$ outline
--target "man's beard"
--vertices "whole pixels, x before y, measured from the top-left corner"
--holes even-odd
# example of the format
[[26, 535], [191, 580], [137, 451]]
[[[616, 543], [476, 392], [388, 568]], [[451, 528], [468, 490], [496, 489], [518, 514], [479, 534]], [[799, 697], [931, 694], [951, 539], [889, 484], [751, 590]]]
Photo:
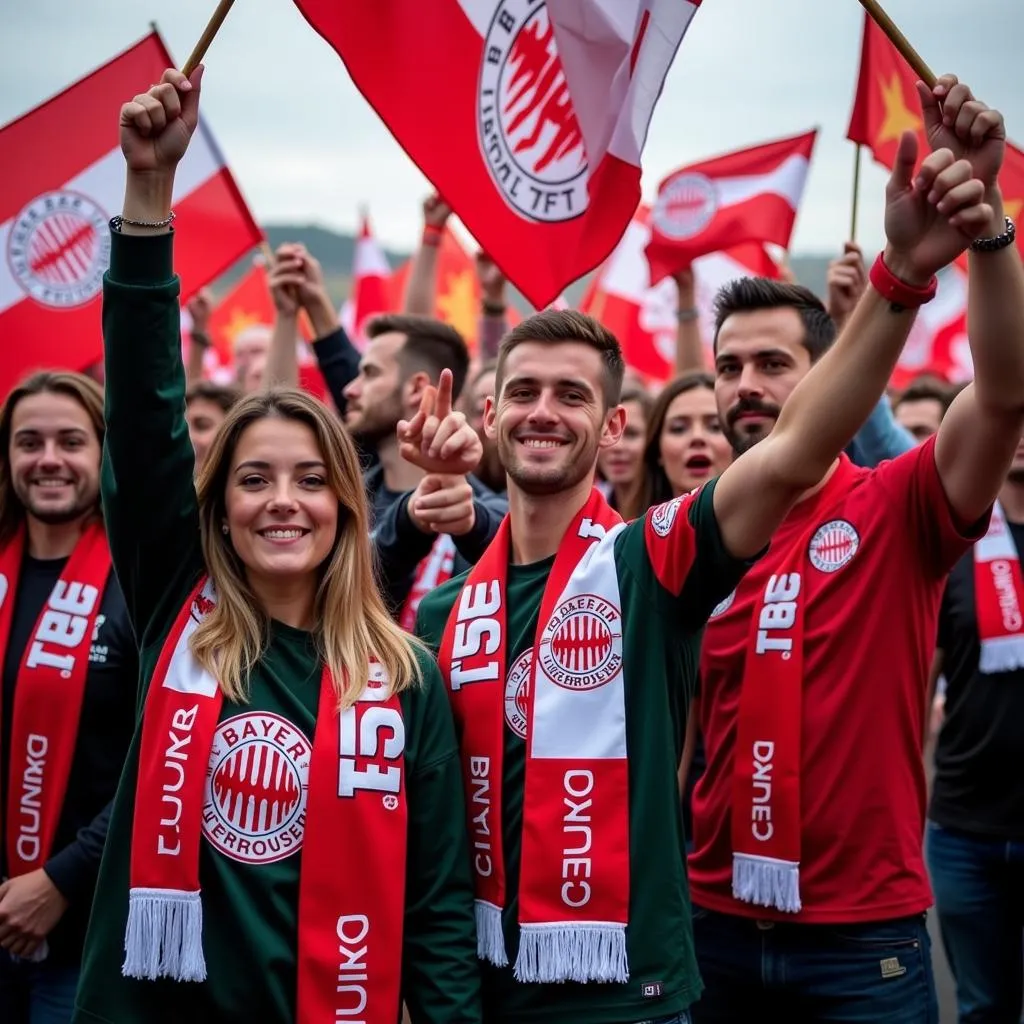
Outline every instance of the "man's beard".
[[379, 407], [368, 410], [364, 409], [359, 424], [349, 428], [350, 434], [364, 449], [375, 450], [386, 440], [395, 438], [397, 425], [402, 416], [402, 412], [397, 394], [393, 394]]
[[[768, 436], [781, 411], [777, 405], [750, 399], [741, 399], [728, 413], [724, 421], [723, 430], [736, 456], [742, 455]], [[745, 413], [758, 413], [770, 418], [771, 422], [751, 433], [736, 430], [736, 420]]]
[[20, 488], [16, 488], [16, 493], [26, 512], [39, 521], [48, 525], [59, 525], [77, 520], [85, 516], [95, 508], [97, 495], [85, 493], [76, 493], [68, 504], [61, 507], [38, 505], [32, 501], [28, 494], [20, 493]]

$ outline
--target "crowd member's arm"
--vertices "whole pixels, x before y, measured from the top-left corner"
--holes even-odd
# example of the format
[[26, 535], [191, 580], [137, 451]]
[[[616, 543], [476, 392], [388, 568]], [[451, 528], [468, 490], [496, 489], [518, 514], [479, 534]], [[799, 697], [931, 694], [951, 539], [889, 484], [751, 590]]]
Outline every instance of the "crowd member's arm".
[[[912, 435], [896, 421], [887, 395], [883, 394], [847, 449], [847, 454], [858, 465], [871, 468], [888, 459], [894, 458], [916, 446]], [[840, 330], [867, 287], [867, 271], [860, 246], [853, 242], [847, 242], [842, 256], [830, 262], [828, 269], [826, 308]]]
[[408, 801], [409, 813], [402, 990], [413, 1020], [425, 1024], [478, 1024], [481, 1020], [479, 969], [476, 954], [476, 933], [463, 782], [455, 731], [443, 682], [435, 664], [424, 654], [421, 660], [425, 684], [407, 698], [420, 704], [420, 714], [416, 716], [416, 757], [408, 776]]
[[[873, 408], [885, 388], [913, 322], [915, 312], [893, 304], [870, 286], [851, 314], [837, 340], [790, 395], [770, 435], [737, 459], [720, 477], [714, 492], [714, 508], [726, 548], [737, 558], [749, 558], [761, 551], [782, 519], [803, 492], [818, 485]], [[993, 216], [981, 181], [973, 177], [970, 163], [956, 160], [948, 149], [927, 156], [916, 179], [917, 139], [909, 132], [902, 137], [887, 191], [885, 262], [891, 273], [912, 287], [924, 288], [937, 271], [957, 257], [972, 239], [981, 235]]]
[[675, 374], [679, 376], [708, 370], [707, 359], [701, 335], [697, 303], [695, 273], [692, 266], [681, 268], [673, 276], [678, 292], [676, 356], [675, 361]]
[[[103, 506], [113, 560], [139, 644], [154, 641], [149, 628], [162, 632], [179, 608], [173, 581], [190, 585], [202, 567], [197, 501], [193, 485], [194, 456], [184, 415], [185, 376], [181, 357], [179, 283], [172, 270], [172, 237], [169, 228], [134, 227], [126, 222], [120, 231], [112, 231], [110, 267], [104, 281], [103, 325], [106, 375], [105, 404], [106, 433], [101, 479]], [[202, 70], [198, 68], [188, 80], [177, 71], [166, 71], [160, 84], [121, 108], [120, 141], [127, 167], [123, 216], [128, 221], [159, 223], [170, 217], [175, 170], [196, 127]]]
[[[972, 524], [988, 511], [1003, 483], [1024, 428], [1024, 274], [1018, 249], [1013, 243], [997, 251], [970, 253], [968, 281], [968, 335], [974, 366], [974, 381], [957, 396], [941, 423], [935, 443], [935, 463], [950, 506], [963, 524]], [[993, 239], [1006, 231], [1002, 198], [996, 181], [1005, 151], [1005, 131], [1002, 116], [975, 99], [968, 88], [951, 76], [942, 77], [933, 91], [920, 86], [926, 129], [933, 145], [947, 145], [971, 163], [975, 176], [983, 182], [991, 215], [979, 236]]]
[[476, 270], [481, 290], [481, 316], [479, 328], [478, 346], [481, 362], [497, 358], [499, 345], [508, 328], [507, 315], [506, 279], [503, 273], [484, 251], [480, 251], [476, 258]]
[[189, 333], [190, 341], [186, 369], [186, 382], [189, 386], [203, 379], [205, 355], [211, 343], [208, 333], [209, 318], [213, 305], [212, 293], [205, 287], [189, 300], [187, 307], [191, 320], [191, 327]]
[[297, 347], [299, 338], [298, 321], [301, 308], [298, 289], [299, 284], [303, 279], [301, 260], [294, 245], [284, 244], [279, 246], [269, 267], [267, 281], [275, 310], [275, 320], [264, 377], [264, 387], [283, 386], [297, 386], [299, 377]]
[[406, 290], [404, 309], [405, 313], [433, 316], [436, 302], [439, 248], [441, 243], [446, 222], [451, 213], [451, 207], [436, 194], [432, 194], [423, 203], [424, 225], [421, 243], [413, 258]]

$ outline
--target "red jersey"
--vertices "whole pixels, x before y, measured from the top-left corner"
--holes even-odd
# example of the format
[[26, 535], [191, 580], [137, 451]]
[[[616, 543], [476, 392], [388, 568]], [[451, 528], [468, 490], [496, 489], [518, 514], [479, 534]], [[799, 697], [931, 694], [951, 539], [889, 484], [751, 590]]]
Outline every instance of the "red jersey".
[[[922, 753], [927, 679], [936, 644], [937, 622], [945, 579], [954, 564], [985, 531], [985, 522], [961, 530], [942, 488], [934, 458], [934, 439], [872, 470], [858, 468], [844, 456], [823, 489], [796, 505], [775, 533], [769, 550], [711, 616], [703, 640], [699, 716], [708, 763], [692, 797], [694, 851], [688, 862], [693, 902], [711, 910], [747, 917], [813, 923], [852, 923], [893, 918], [923, 912], [932, 902], [922, 851], [926, 790]], [[792, 563], [794, 545], [804, 546], [804, 645], [800, 793], [801, 815], [800, 893], [803, 909], [796, 915], [740, 901], [732, 896], [731, 822], [735, 741], [741, 689], [753, 615], [770, 577]]]

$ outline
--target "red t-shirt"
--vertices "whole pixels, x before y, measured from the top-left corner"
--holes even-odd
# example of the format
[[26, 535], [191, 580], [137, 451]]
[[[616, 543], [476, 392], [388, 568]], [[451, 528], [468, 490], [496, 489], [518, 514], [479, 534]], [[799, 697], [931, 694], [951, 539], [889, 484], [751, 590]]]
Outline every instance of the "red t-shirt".
[[[893, 918], [923, 912], [932, 902], [922, 851], [926, 790], [922, 753], [927, 678], [936, 643], [938, 615], [946, 574], [986, 527], [975, 523], [967, 534], [956, 521], [939, 479], [932, 440], [873, 470], [858, 468], [844, 456], [823, 490], [798, 504], [775, 533], [769, 550], [710, 619], [703, 641], [699, 717], [708, 763], [693, 795], [694, 850], [689, 865], [693, 901], [708, 909], [747, 917], [813, 923], [850, 923]], [[773, 573], [787, 571], [786, 557], [796, 544], [804, 547], [804, 690], [801, 737], [801, 912], [795, 915], [742, 902], [732, 897], [731, 819], [734, 751], [741, 686], [755, 603]]]

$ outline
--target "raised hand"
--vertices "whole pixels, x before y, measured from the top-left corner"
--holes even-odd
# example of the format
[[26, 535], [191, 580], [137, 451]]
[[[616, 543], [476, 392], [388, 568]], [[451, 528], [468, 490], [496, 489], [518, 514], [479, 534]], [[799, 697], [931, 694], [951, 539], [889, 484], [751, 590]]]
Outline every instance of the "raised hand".
[[972, 176], [982, 181], [987, 189], [994, 186], [1005, 155], [1006, 133], [1002, 115], [975, 98], [967, 85], [959, 82], [955, 75], [944, 75], [937, 80], [934, 87], [930, 89], [920, 81], [917, 86], [922, 105], [926, 135], [933, 151], [943, 148], [951, 150], [955, 158], [969, 160], [972, 168]]
[[844, 247], [844, 255], [829, 263], [826, 280], [827, 286], [827, 297], [826, 306], [831, 317], [838, 324], [843, 323], [858, 301], [867, 284], [867, 274], [861, 249], [854, 242], [847, 242]]
[[199, 101], [203, 69], [200, 64], [189, 79], [176, 69], [165, 70], [160, 82], [122, 106], [120, 117], [120, 143], [130, 174], [172, 173], [184, 155], [198, 122]]
[[949, 149], [940, 149], [928, 156], [914, 177], [918, 146], [916, 134], [906, 131], [900, 140], [895, 163], [886, 192], [885, 229], [889, 243], [884, 259], [892, 272], [911, 285], [924, 286], [934, 274], [957, 258], [975, 238], [981, 236], [990, 227], [993, 214], [992, 206], [985, 201], [986, 187], [973, 173], [969, 160], [956, 158]]
[[304, 281], [301, 247], [290, 243], [285, 243], [278, 247], [274, 255], [274, 259], [268, 270], [267, 282], [275, 308], [280, 315], [292, 317], [297, 316], [300, 307], [299, 290]]
[[438, 193], [433, 193], [424, 200], [423, 209], [424, 223], [435, 228], [443, 228], [452, 212], [452, 208], [444, 201]]
[[438, 387], [429, 386], [425, 389], [420, 408], [412, 420], [401, 420], [396, 427], [400, 453], [404, 459], [430, 473], [450, 475], [463, 475], [474, 471], [483, 454], [482, 443], [462, 412], [454, 411], [452, 398], [453, 378], [450, 370], [442, 370]]
[[187, 308], [192, 324], [192, 333], [206, 334], [209, 319], [214, 307], [215, 301], [212, 293], [209, 288], [204, 287], [188, 301]]

